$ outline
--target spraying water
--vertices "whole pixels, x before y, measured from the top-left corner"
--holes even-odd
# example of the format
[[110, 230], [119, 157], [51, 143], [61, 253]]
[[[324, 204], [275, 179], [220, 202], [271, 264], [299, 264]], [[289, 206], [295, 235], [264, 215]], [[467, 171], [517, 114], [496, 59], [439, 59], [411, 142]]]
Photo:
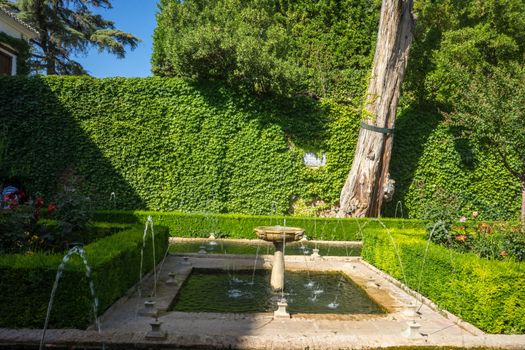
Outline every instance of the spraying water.
[[[404, 215], [403, 206], [401, 201], [398, 201], [396, 204], [395, 212], [394, 217], [397, 218], [398, 218], [398, 207], [401, 214], [401, 219], [404, 219]], [[403, 230], [405, 227], [404, 220], [401, 221], [402, 225]]]
[[157, 277], [155, 265], [156, 256], [155, 251], [155, 241], [153, 221], [151, 216], [152, 215], [148, 216], [146, 221], [145, 226], [143, 237], [143, 244], [141, 250], [141, 258], [140, 265], [139, 282], [138, 293], [140, 298], [142, 296], [141, 289], [141, 283], [143, 278], [143, 274], [142, 270], [143, 270], [144, 251], [146, 244], [146, 238], [148, 230], [148, 227], [150, 227], [152, 240], [153, 262], [154, 282], [154, 286], [152, 296], [156, 296]]
[[339, 307], [339, 303], [337, 303], [338, 298], [340, 293], [341, 293], [341, 287], [343, 283], [343, 276], [341, 275], [338, 282], [337, 287], [337, 291], [335, 297], [333, 301], [326, 306], [331, 309], [336, 309]]
[[363, 232], [363, 228], [360, 223], [360, 220], [358, 218], [354, 217], [354, 219], [357, 225], [358, 230], [356, 235], [356, 239], [359, 239], [364, 240]]
[[[343, 233], [343, 241], [347, 241], [347, 237], [346, 230], [344, 226], [343, 222], [341, 218], [339, 218], [337, 219], [338, 227], [339, 225]], [[345, 246], [346, 256], [349, 256], [350, 254], [348, 250], [348, 246], [346, 243]]]
[[373, 219], [368, 222], [374, 221], [378, 222], [385, 230], [389, 236], [390, 239], [393, 245], [396, 256], [397, 257], [401, 272], [403, 277], [403, 281], [406, 286], [407, 284], [407, 280], [405, 272], [399, 252], [399, 250], [395, 242], [392, 234], [385, 224], [380, 220], [378, 219]]
[[47, 309], [46, 317], [42, 334], [39, 349], [42, 350], [44, 346], [44, 341], [49, 322], [51, 312], [58, 284], [66, 265], [72, 256], [76, 255], [80, 256], [84, 264], [86, 276], [89, 282], [89, 286], [93, 302], [92, 303], [92, 308], [96, 327], [99, 334], [101, 333], [101, 326], [98, 317], [98, 300], [96, 297], [94, 285], [91, 273], [91, 269], [88, 263], [84, 250], [78, 246], [73, 246], [63, 258], [58, 268]]
[[252, 275], [251, 285], [253, 288], [255, 276], [257, 266], [258, 258], [259, 255], [260, 243], [257, 246], [256, 255], [254, 263]]
[[163, 258], [161, 262], [160, 266], [158, 270], [157, 277], [155, 281], [155, 285], [158, 281], [158, 278], [160, 278], [161, 273], [170, 248], [168, 244], [168, 246], [166, 250]]
[[270, 226], [274, 225], [273, 224], [273, 217], [276, 215], [277, 203], [276, 201], [272, 201], [271, 205], [270, 218]]
[[115, 192], [111, 192], [110, 195], [109, 201], [110, 201], [112, 209], [116, 209], [116, 196]]
[[[315, 237], [314, 239], [318, 241], [319, 240], [317, 236], [317, 221], [316, 223], [317, 214], [318, 213], [314, 212], [314, 237]], [[318, 244], [317, 242], [315, 245], [316, 250], [317, 249], [319, 249]]]
[[425, 250], [422, 261], [419, 275], [418, 280], [417, 291], [419, 294], [422, 278], [423, 270], [428, 252], [430, 243], [433, 235], [436, 229], [439, 227], [446, 230], [445, 226], [443, 222], [443, 221], [440, 220], [436, 222], [432, 228], [428, 238]]
[[[286, 237], [284, 229], [283, 232], [283, 260], [285, 256], [286, 244]], [[281, 290], [281, 299], [284, 300], [284, 291], [285, 287], [283, 282], [283, 287]], [[283, 223], [284, 228], [286, 228], [286, 218], [284, 218]], [[284, 274], [284, 271], [283, 272]]]

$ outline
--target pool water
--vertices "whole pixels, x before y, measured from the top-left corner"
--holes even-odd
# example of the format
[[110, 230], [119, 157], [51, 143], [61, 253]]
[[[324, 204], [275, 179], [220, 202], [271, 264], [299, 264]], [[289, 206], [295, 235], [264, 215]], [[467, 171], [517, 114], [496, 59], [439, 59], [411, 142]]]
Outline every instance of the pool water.
[[[194, 269], [180, 290], [171, 309], [174, 311], [197, 312], [252, 313], [263, 312], [272, 312], [277, 309], [276, 304], [281, 297], [281, 293], [274, 293], [270, 287], [270, 270], [243, 271], [233, 271], [202, 269]], [[293, 272], [287, 271], [285, 275], [285, 284], [284, 295], [288, 303], [288, 312], [293, 313], [338, 314], [381, 314], [386, 312], [379, 305], [369, 298], [367, 294], [350, 279], [343, 274], [338, 272], [323, 273], [319, 272]]]

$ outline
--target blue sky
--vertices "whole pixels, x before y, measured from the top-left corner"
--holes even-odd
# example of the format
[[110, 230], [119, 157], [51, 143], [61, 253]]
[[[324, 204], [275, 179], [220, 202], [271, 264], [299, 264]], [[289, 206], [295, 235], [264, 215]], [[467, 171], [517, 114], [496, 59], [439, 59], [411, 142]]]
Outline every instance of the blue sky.
[[155, 19], [155, 15], [157, 11], [157, 0], [112, 0], [113, 9], [107, 10], [96, 10], [105, 18], [114, 21], [116, 28], [133, 34], [142, 40], [134, 51], [128, 50], [125, 59], [118, 59], [115, 55], [111, 55], [106, 53], [99, 53], [96, 48], [91, 49], [89, 53], [85, 56], [77, 56], [76, 60], [82, 64], [89, 74], [95, 77], [111, 77], [115, 76], [128, 77], [143, 77], [151, 75], [150, 64], [150, 60], [152, 49], [152, 35], [156, 24]]

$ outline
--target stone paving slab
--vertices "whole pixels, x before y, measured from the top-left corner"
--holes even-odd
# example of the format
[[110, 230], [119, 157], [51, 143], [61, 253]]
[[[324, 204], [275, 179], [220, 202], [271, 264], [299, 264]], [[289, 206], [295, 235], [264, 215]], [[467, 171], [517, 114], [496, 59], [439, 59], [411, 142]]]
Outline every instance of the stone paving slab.
[[[303, 256], [286, 256], [286, 270], [341, 271], [349, 276], [372, 297], [390, 312], [383, 315], [327, 315], [295, 314], [289, 319], [274, 319], [272, 313], [242, 314], [166, 312], [180, 285], [168, 286], [164, 282], [168, 277], [168, 272], [175, 272], [177, 280], [182, 282], [189, 274], [192, 267], [207, 268], [270, 268], [272, 256], [262, 255], [255, 261], [253, 256], [185, 254], [169, 254], [162, 266], [162, 270], [158, 271], [157, 296], [151, 297], [154, 279], [152, 273], [143, 281], [142, 296], [137, 295], [137, 288], [133, 289], [102, 316], [102, 334], [92, 330], [48, 330], [45, 341], [48, 346], [75, 347], [93, 347], [105, 345], [110, 349], [145, 348], [173, 348], [180, 347], [203, 348], [278, 349], [359, 349], [395, 346], [439, 346], [469, 348], [481, 347], [513, 349], [525, 349], [525, 335], [488, 335], [471, 325], [440, 311], [429, 301], [404, 287], [397, 281], [355, 257], [333, 257], [314, 260]], [[42, 330], [26, 329], [0, 329], [0, 347], [39, 345]], [[150, 340], [145, 338], [153, 318], [140, 316], [138, 312], [145, 300], [157, 300], [160, 310], [158, 320], [168, 337], [164, 340]], [[421, 327], [412, 339], [403, 334], [408, 327], [407, 321], [420, 323]], [[413, 317], [408, 314], [406, 305], [415, 302], [421, 312]]]

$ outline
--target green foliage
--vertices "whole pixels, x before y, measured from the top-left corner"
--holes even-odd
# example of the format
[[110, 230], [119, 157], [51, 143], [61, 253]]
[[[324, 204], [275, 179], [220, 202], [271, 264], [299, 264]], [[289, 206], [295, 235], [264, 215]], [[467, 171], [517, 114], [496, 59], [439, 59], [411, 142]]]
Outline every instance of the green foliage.
[[154, 37], [154, 47], [152, 59], [153, 71], [156, 75], [222, 80], [234, 84], [246, 84], [256, 92], [301, 93], [305, 92], [325, 97], [334, 97], [340, 100], [358, 102], [363, 93], [364, 77], [369, 68], [379, 15], [378, 1], [368, 2], [348, 0], [338, 2], [328, 1], [256, 1], [222, 0], [207, 1], [197, 0], [185, 1], [161, 0]]
[[[469, 79], [480, 72], [491, 73], [495, 67], [508, 65], [523, 58], [525, 25], [523, 19], [523, 2], [518, 0], [461, 1], [449, 0], [439, 1], [424, 0], [414, 3], [418, 19], [415, 38], [404, 85], [402, 107], [399, 112], [390, 175], [397, 182], [394, 201], [384, 206], [384, 215], [393, 216], [398, 202], [402, 202], [409, 217], [425, 218], [438, 190], [459, 198], [457, 207], [464, 211], [480, 210], [483, 219], [514, 219], [519, 211], [519, 186], [506, 171], [496, 156], [475, 141], [469, 142], [459, 138], [459, 130], [443, 122], [442, 111], [451, 112], [455, 107], [450, 103], [459, 101], [460, 92], [468, 91]], [[323, 97], [332, 97], [339, 102], [352, 101], [350, 105], [359, 106], [366, 87], [366, 73], [370, 68], [379, 12], [379, 2], [347, 1], [336, 2], [330, 1], [281, 1], [271, 9], [266, 8], [264, 13], [276, 27], [285, 22], [289, 37], [288, 56], [294, 58], [307, 73], [300, 82], [308, 91]], [[330, 102], [331, 118], [320, 133], [310, 137], [309, 145], [300, 145], [303, 149], [327, 154], [327, 167], [313, 171], [302, 168], [299, 184], [305, 183], [299, 196], [309, 205], [322, 199], [329, 206], [337, 203], [341, 189], [351, 164], [358, 130], [359, 112]], [[205, 28], [222, 16], [217, 7], [208, 9], [205, 16], [195, 12], [197, 2], [180, 2], [164, 0], [157, 19], [158, 25], [155, 34], [153, 65], [159, 68], [158, 75], [177, 75], [170, 67], [171, 60], [179, 55], [177, 42], [191, 39], [192, 30], [177, 30], [183, 21], [174, 15], [180, 11], [186, 11], [181, 18], [194, 14], [191, 20], [193, 28]], [[252, 5], [215, 1], [227, 8]], [[200, 62], [190, 58], [183, 62], [187, 67]], [[511, 159], [512, 167], [521, 164], [515, 159]], [[231, 15], [233, 23], [239, 11]], [[215, 67], [217, 71], [225, 71], [220, 67]], [[210, 47], [224, 47], [218, 44]]]
[[396, 137], [392, 157], [390, 174], [396, 181], [396, 191], [392, 202], [385, 205], [383, 213], [387, 216], [393, 216], [396, 202], [401, 201], [406, 209], [407, 217], [424, 218], [430, 215], [429, 211], [435, 210], [436, 194], [440, 192], [442, 201], [448, 201], [447, 196], [453, 200], [458, 217], [474, 211], [479, 211], [483, 220], [504, 219], [517, 219], [520, 208], [520, 186], [495, 156], [475, 142], [468, 143], [457, 138], [458, 132], [442, 119], [440, 115], [432, 110], [408, 108], [402, 111], [396, 123]]
[[88, 229], [92, 214], [91, 202], [89, 197], [84, 193], [80, 178], [73, 173], [66, 173], [59, 184], [59, 189], [56, 196], [56, 211], [54, 216], [57, 221], [58, 230], [62, 236], [68, 237], [74, 232], [82, 231]]
[[[158, 74], [191, 78], [228, 80], [232, 83], [240, 81], [249, 83], [257, 92], [266, 92], [271, 90], [285, 93], [291, 89], [290, 84], [299, 80], [298, 76], [302, 74], [300, 70], [288, 56], [289, 36], [285, 23], [274, 16], [274, 2], [267, 0], [249, 2], [237, 0], [211, 1], [196, 1], [162, 1], [158, 21], [166, 23], [165, 29], [169, 34], [164, 34], [160, 28], [156, 30], [156, 45], [162, 47], [153, 56], [153, 71]], [[165, 52], [164, 56], [159, 52]]]
[[[519, 184], [506, 172], [499, 156], [483, 147], [478, 140], [461, 138], [461, 130], [443, 122], [443, 117], [461, 109], [465, 94], [475, 94], [470, 90], [473, 83], [482, 87], [486, 77], [497, 71], [522, 63], [525, 51], [525, 22], [522, 15], [525, 10], [525, 3], [520, 0], [467, 0], [463, 1], [449, 0], [438, 1], [422, 0], [414, 3], [418, 19], [406, 77], [403, 88], [402, 106], [396, 126], [397, 130], [393, 153], [391, 175], [396, 181], [395, 203], [400, 200], [407, 206], [410, 217], [422, 217], [437, 189], [460, 199], [459, 207], [465, 212], [479, 210], [485, 219], [502, 218], [515, 219], [519, 211]], [[506, 118], [496, 111], [490, 120]], [[394, 204], [385, 208], [386, 213], [392, 215]], [[518, 159], [511, 159], [513, 168], [521, 163]], [[517, 126], [523, 129], [522, 124], [508, 124], [509, 130]], [[478, 93], [480, 99], [472, 98], [474, 105], [484, 96]], [[508, 103], [514, 103], [514, 98], [508, 98]], [[510, 110], [520, 107], [516, 103]], [[477, 127], [476, 123], [466, 122]]]
[[0, 253], [31, 249], [34, 244], [36, 243], [32, 236], [38, 235], [39, 228], [34, 217], [35, 208], [30, 205], [21, 205], [8, 209], [0, 208]]
[[[160, 78], [136, 79], [96, 79], [85, 77], [1, 77], [0, 82], [0, 119], [6, 144], [0, 169], [3, 175], [21, 177], [31, 196], [40, 191], [48, 201], [55, 201], [60, 179], [70, 169], [82, 178], [93, 209], [133, 209], [199, 211], [256, 214], [287, 213], [299, 199], [308, 205], [322, 201], [328, 207], [336, 205], [344, 182], [351, 165], [360, 119], [358, 110], [326, 100], [319, 102], [306, 97], [255, 97], [242, 91], [229, 89], [218, 83], [189, 83], [179, 79]], [[519, 185], [493, 156], [477, 144], [467, 145], [455, 142], [454, 131], [434, 113], [406, 108], [398, 120], [391, 172], [397, 186], [394, 201], [385, 208], [384, 216], [394, 216], [397, 201], [401, 200], [409, 217], [423, 218], [438, 189], [459, 198], [459, 207], [465, 212], [479, 210], [483, 219], [515, 218], [519, 210]], [[302, 160], [305, 150], [326, 154], [327, 165], [318, 169], [304, 167]], [[116, 199], [110, 201], [112, 191]]]
[[70, 58], [73, 53], [85, 54], [91, 46], [97, 47], [100, 51], [105, 51], [122, 58], [125, 54], [125, 47], [129, 45], [133, 50], [137, 45], [139, 39], [128, 33], [115, 29], [113, 22], [105, 19], [92, 11], [95, 7], [111, 8], [111, 0], [79, 0], [67, 1], [35, 0], [16, 0], [11, 6], [17, 9], [17, 16], [39, 31], [39, 36], [33, 41], [36, 49], [32, 54], [31, 69], [36, 73], [44, 72], [48, 74], [85, 74], [86, 72], [79, 63]]
[[453, 313], [488, 333], [525, 333], [525, 306], [522, 301], [525, 297], [525, 291], [522, 287], [525, 276], [525, 265], [511, 261], [490, 261], [482, 259], [473, 254], [466, 254], [450, 251], [446, 248], [431, 243], [426, 258], [424, 258], [427, 243], [424, 239], [425, 231], [415, 231], [393, 232], [393, 237], [399, 253], [402, 269], [389, 236], [365, 230], [362, 255], [365, 260], [405, 283], [411, 288], [422, 293], [440, 307]]
[[[383, 227], [379, 221], [368, 219], [347, 219], [275, 216], [256, 216], [232, 214], [192, 213], [170, 212], [125, 211], [100, 211], [95, 214], [96, 220], [117, 223], [136, 223], [145, 222], [146, 218], [151, 215], [155, 224], [169, 227], [171, 236], [184, 237], [201, 237], [208, 238], [211, 232], [218, 236], [231, 238], [256, 239], [254, 228], [258, 226], [284, 225], [286, 219], [286, 226], [299, 227], [305, 229], [305, 234], [309, 239], [324, 240], [361, 240], [361, 232], [364, 228], [384, 231]], [[409, 220], [389, 219], [385, 218], [381, 221], [388, 227], [394, 229], [423, 229], [423, 224], [418, 220]]]
[[[229, 90], [218, 84], [193, 85], [178, 79], [104, 79], [53, 77], [33, 77], [28, 79], [0, 78], [1, 118], [9, 145], [2, 165], [4, 173], [23, 177], [30, 193], [40, 192], [53, 201], [59, 180], [66, 171], [72, 170], [83, 178], [93, 207], [127, 209], [177, 210], [249, 213], [253, 214], [286, 213], [293, 197], [320, 197], [332, 202], [336, 200], [339, 189], [330, 185], [342, 173], [340, 160], [349, 160], [352, 144], [338, 144], [341, 137], [345, 140], [356, 136], [326, 133], [326, 128], [344, 129], [353, 126], [358, 116], [349, 110], [341, 114], [325, 103], [321, 106], [308, 97], [284, 98], [257, 98], [242, 92]], [[326, 170], [305, 169], [302, 163], [303, 150], [324, 147], [325, 138], [329, 160]], [[315, 172], [319, 173], [311, 182], [302, 179]], [[117, 196], [114, 202], [109, 201], [112, 191]]]
[[418, 18], [414, 44], [412, 48], [404, 91], [405, 98], [439, 104], [441, 109], [447, 108], [449, 103], [458, 102], [457, 93], [465, 88], [465, 81], [482, 71], [488, 72], [495, 67], [522, 61], [525, 50], [525, 22], [522, 15], [525, 10], [525, 3], [520, 0], [488, 0], [481, 2], [477, 0], [458, 1], [454, 0], [435, 1], [431, 0], [416, 1], [414, 6]]
[[525, 66], [509, 65], [503, 69], [495, 68], [492, 75], [485, 77], [479, 75], [472, 79], [469, 87], [460, 93], [460, 100], [455, 103], [456, 112], [449, 114], [449, 119], [453, 125], [461, 128], [464, 137], [474, 143], [478, 143], [496, 157], [505, 167], [520, 183], [525, 191], [525, 113], [522, 107], [525, 103]]
[[453, 220], [453, 225], [443, 224], [443, 221], [427, 226], [427, 238], [433, 242], [461, 252], [472, 252], [483, 258], [491, 260], [496, 260], [511, 259], [517, 261], [523, 261], [525, 256], [525, 232], [523, 226], [515, 223], [505, 222], [486, 222], [479, 220], [478, 212], [473, 212], [472, 215], [457, 217]]
[[29, 61], [31, 53], [29, 45], [26, 40], [12, 37], [7, 34], [3, 32], [0, 32], [0, 42], [9, 45], [17, 51], [17, 75], [26, 75], [30, 72]]
[[[44, 323], [49, 298], [55, 278], [57, 268], [61, 261], [63, 255], [36, 253], [31, 255], [0, 255], [0, 322], [0, 327], [28, 327], [41, 328]], [[99, 240], [84, 247], [88, 262], [91, 266], [95, 289], [99, 302], [98, 312], [101, 314], [139, 280], [140, 254], [142, 246], [143, 227], [137, 226]], [[91, 297], [83, 263], [80, 258], [74, 256], [67, 265], [59, 284], [54, 305], [51, 314], [50, 327], [61, 328], [84, 328], [93, 322]], [[168, 229], [155, 225], [156, 262], [160, 261], [167, 248]], [[152, 257], [151, 239], [147, 239], [144, 257]], [[153, 266], [152, 258], [144, 260], [144, 271], [150, 271]]]

